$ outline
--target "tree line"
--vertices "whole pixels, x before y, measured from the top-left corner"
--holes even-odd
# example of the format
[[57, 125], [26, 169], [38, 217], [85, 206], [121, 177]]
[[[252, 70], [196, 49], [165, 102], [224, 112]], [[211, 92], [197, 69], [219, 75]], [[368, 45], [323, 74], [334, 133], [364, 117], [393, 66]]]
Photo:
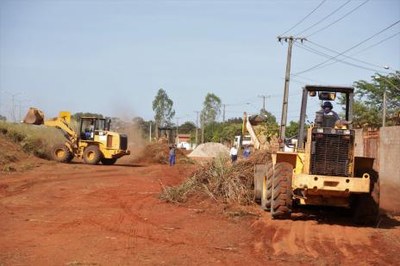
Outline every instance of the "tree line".
[[[386, 75], [377, 75], [372, 76], [370, 81], [361, 80], [354, 82], [355, 96], [353, 110], [353, 119], [352, 123], [354, 128], [380, 128], [384, 122], [386, 126], [400, 125], [400, 71]], [[217, 119], [221, 112], [222, 103], [220, 98], [212, 93], [208, 93], [205, 97], [200, 115], [200, 131], [201, 138], [200, 142], [228, 142], [233, 140], [235, 135], [240, 135], [242, 131], [242, 118], [234, 118], [227, 121], [218, 122]], [[154, 119], [156, 127], [176, 127], [172, 121], [175, 115], [175, 111], [173, 108], [173, 102], [168, 96], [164, 88], [159, 90], [152, 104], [153, 110], [155, 113]], [[275, 117], [271, 113], [266, 110], [261, 109], [260, 114], [267, 117], [266, 124], [270, 135], [278, 134], [278, 124]], [[290, 121], [287, 126], [286, 131], [286, 137], [295, 137], [298, 131], [299, 121]], [[192, 134], [198, 129], [193, 122], [185, 122], [179, 128], [179, 133]], [[143, 127], [148, 129], [145, 121], [140, 121]]]

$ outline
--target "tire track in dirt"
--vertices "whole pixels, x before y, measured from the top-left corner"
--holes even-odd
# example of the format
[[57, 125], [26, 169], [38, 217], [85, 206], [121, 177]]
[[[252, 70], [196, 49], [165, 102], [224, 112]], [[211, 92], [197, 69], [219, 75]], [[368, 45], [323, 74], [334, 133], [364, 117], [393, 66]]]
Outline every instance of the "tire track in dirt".
[[[388, 261], [387, 254], [382, 253], [382, 246], [390, 245], [393, 241], [388, 237], [383, 236], [387, 234], [387, 229], [381, 229], [369, 227], [359, 227], [349, 224], [320, 223], [313, 220], [271, 220], [268, 215], [263, 217], [251, 226], [257, 236], [255, 237], [254, 248], [256, 252], [261, 253], [270, 258], [284, 258], [290, 261], [298, 261], [298, 257], [312, 264], [317, 265], [321, 262], [321, 257], [325, 261], [329, 261], [333, 264], [353, 263], [357, 264], [361, 261], [374, 264]], [[396, 256], [398, 249], [396, 252], [392, 250], [388, 253]], [[375, 238], [381, 241], [380, 245], [377, 245]], [[399, 247], [399, 242], [395, 246]]]

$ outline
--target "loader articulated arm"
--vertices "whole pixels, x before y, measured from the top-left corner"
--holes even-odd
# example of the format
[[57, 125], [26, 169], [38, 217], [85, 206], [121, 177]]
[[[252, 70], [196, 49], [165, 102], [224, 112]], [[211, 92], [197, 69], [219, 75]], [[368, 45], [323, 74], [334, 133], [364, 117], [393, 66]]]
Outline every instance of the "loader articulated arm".
[[254, 144], [254, 148], [258, 150], [258, 148], [259, 150], [261, 145], [255, 132], [249, 120], [247, 119], [246, 118], [245, 127], [245, 128], [251, 137], [252, 140]]
[[49, 120], [44, 121], [44, 113], [40, 110], [36, 108], [31, 107], [24, 118], [23, 122], [27, 124], [39, 125], [43, 125], [57, 128], [61, 130], [68, 141], [73, 145], [77, 144], [78, 137], [77, 133], [69, 126], [71, 120], [71, 116], [70, 112], [63, 111], [59, 113], [59, 116]]
[[[258, 136], [257, 135], [249, 118], [246, 112], [245, 111], [243, 117], [243, 121], [242, 134], [244, 135], [246, 131], [248, 132], [251, 138], [254, 145], [254, 148], [258, 150], [259, 149], [261, 148], [261, 143]], [[261, 121], [254, 121], [254, 122], [256, 125], [263, 121], [261, 117], [257, 116], [256, 120], [258, 119]]]
[[67, 124], [65, 120], [64, 120], [59, 117], [58, 117], [51, 120], [44, 121], [44, 125], [57, 128], [63, 131], [64, 135], [68, 140], [71, 144], [77, 143], [78, 137], [75, 131]]

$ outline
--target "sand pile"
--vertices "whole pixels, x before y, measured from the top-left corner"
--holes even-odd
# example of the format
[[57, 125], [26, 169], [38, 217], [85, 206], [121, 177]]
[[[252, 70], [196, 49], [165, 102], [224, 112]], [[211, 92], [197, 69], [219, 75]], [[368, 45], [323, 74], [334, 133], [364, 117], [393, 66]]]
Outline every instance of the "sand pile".
[[224, 144], [210, 142], [208, 143], [201, 144], [194, 149], [188, 156], [189, 157], [216, 157], [221, 154], [228, 155], [229, 155], [229, 148], [227, 148]]

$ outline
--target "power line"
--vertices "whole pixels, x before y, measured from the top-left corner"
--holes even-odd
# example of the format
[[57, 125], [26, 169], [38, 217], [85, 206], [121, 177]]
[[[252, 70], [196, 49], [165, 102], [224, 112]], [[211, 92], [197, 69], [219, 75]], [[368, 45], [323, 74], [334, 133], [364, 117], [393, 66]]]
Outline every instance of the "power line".
[[297, 23], [289, 29], [283, 33], [279, 35], [282, 35], [280, 36], [284, 35], [296, 27], [300, 24], [310, 16], [320, 7], [328, 0], [323, 0], [321, 3], [308, 14], [302, 19]]
[[330, 65], [338, 62], [342, 63], [367, 70], [375, 72], [379, 72], [379, 70], [366, 67], [358, 65], [345, 61], [341, 59], [338, 59], [325, 53], [318, 51], [309, 47], [303, 47], [296, 45], [296, 46], [300, 48], [308, 51], [321, 56], [325, 58], [331, 59], [336, 61], [330, 64], [326, 64], [315, 69], [319, 69]]
[[394, 37], [395, 37], [395, 36], [400, 34], [400, 32], [398, 32], [380, 41], [365, 48], [353, 54], [354, 55], [358, 54], [374, 47]]
[[296, 74], [300, 74], [308, 72], [320, 67], [320, 66], [324, 65], [328, 62], [329, 62], [346, 53], [363, 44], [373, 38], [392, 27], [399, 23], [400, 23], [400, 20], [398, 20], [382, 30], [376, 33], [360, 42], [346, 50], [331, 58], [324, 61], [305, 70], [295, 73]]
[[[365, 48], [358, 52], [352, 54], [353, 56], [378, 45], [400, 34], [400, 32], [398, 32], [376, 43]], [[372, 71], [378, 72], [382, 72], [381, 68], [385, 68], [384, 66], [376, 65], [365, 61], [350, 57], [351, 56], [341, 55], [352, 60], [360, 62], [374, 67], [378, 67], [380, 69], [378, 70], [374, 70]], [[335, 53], [340, 53], [338, 52], [318, 44], [311, 41], [309, 41], [310, 43], [327, 50], [331, 51]], [[339, 60], [335, 61], [325, 65], [318, 68], [317, 69], [328, 66], [334, 64], [338, 62], [343, 62]], [[321, 52], [315, 50], [310, 47], [307, 47], [312, 50], [311, 52], [321, 55]], [[322, 56], [325, 56], [329, 58], [331, 58], [332, 57], [325, 54]], [[305, 48], [298, 46], [299, 47], [305, 49]], [[388, 73], [390, 72], [387, 72], [383, 71], [383, 72]]]
[[[334, 58], [334, 57], [330, 55], [314, 49], [308, 46], [303, 47], [298, 45], [295, 45], [300, 48], [321, 56], [327, 58], [334, 60], [336, 61], [329, 64], [326, 64], [315, 69], [318, 69], [334, 64], [338, 62], [353, 66], [359, 68], [375, 72], [381, 72], [384, 67], [382, 66], [375, 65], [364, 61], [344, 55], [341, 55], [351, 60], [357, 61], [374, 67], [378, 67], [378, 69], [374, 68], [367, 67], [348, 62], [341, 59]], [[330, 50], [332, 49], [326, 48]], [[334, 52], [337, 53], [339, 52]]]
[[347, 13], [343, 15], [343, 16], [327, 25], [324, 27], [312, 33], [305, 37], [307, 38], [320, 32], [335, 24], [340, 21], [346, 17], [351, 14], [358, 9], [368, 2], [370, 0], [367, 0], [365, 1]]
[[[298, 75], [294, 74], [291, 74], [291, 76], [295, 76], [296, 77], [310, 82], [322, 84], [323, 82], [313, 79], [312, 79]], [[297, 80], [298, 84], [299, 83], [302, 81]], [[302, 83], [306, 84], [306, 82], [302, 82]]]
[[312, 28], [319, 24], [334, 14], [345, 6], [352, 1], [350, 0], [349, 0], [343, 4], [326, 16], [320, 20], [310, 26], [304, 30], [300, 32], [297, 34], [295, 35], [300, 35]]
[[[370, 63], [363, 60], [362, 60], [345, 55], [342, 55], [342, 56], [351, 60], [353, 60], [364, 64], [369, 65], [373, 67], [376, 67], [380, 69], [380, 68], [384, 68], [384, 66], [382, 66]], [[310, 41], [308, 42], [310, 43], [321, 48], [334, 53], [337, 54], [339, 54], [340, 53], [334, 50], [323, 46], [314, 42]]]

